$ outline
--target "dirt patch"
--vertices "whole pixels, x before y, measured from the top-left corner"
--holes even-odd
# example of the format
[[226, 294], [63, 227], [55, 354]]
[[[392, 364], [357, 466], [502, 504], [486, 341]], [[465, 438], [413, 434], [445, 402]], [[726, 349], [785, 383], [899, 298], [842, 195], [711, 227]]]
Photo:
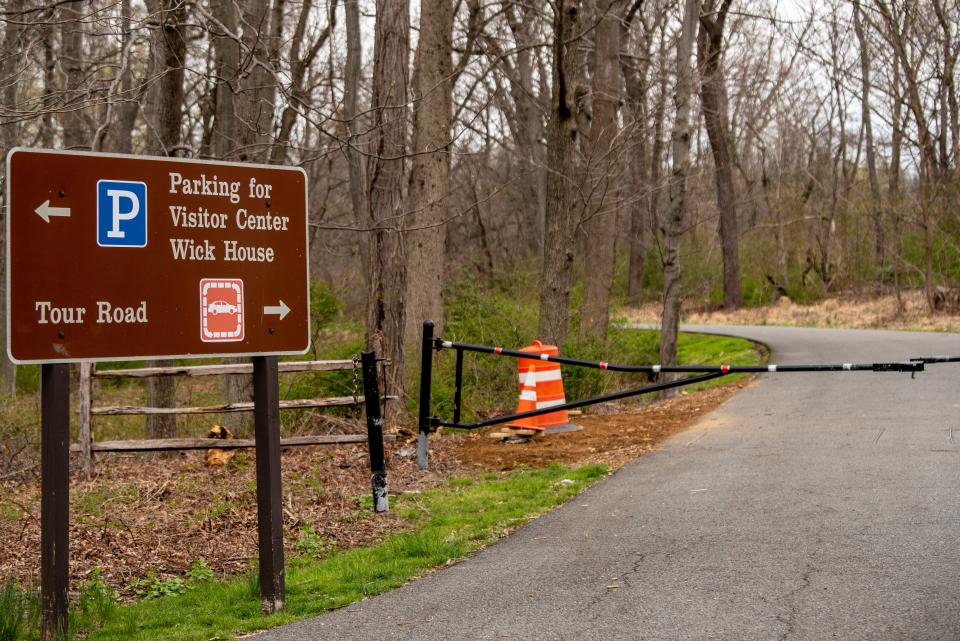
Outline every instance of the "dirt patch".
[[[796, 304], [785, 298], [773, 305], [754, 308], [745, 308], [732, 311], [699, 309], [693, 308], [684, 310], [682, 320], [687, 323], [702, 324], [810, 326], [874, 329], [889, 329], [960, 332], [960, 316], [943, 313], [930, 313], [923, 291], [908, 291], [902, 293], [899, 299], [894, 295], [864, 297], [848, 296], [832, 297], [811, 305]], [[660, 322], [661, 307], [655, 303], [626, 311], [625, 316], [629, 321], [656, 324]]]
[[686, 429], [705, 413], [719, 406], [748, 384], [750, 380], [742, 380], [735, 383], [692, 394], [682, 394], [670, 400], [652, 404], [633, 411], [618, 414], [575, 417], [574, 422], [583, 427], [582, 431], [543, 435], [524, 443], [503, 443], [487, 436], [493, 429], [466, 438], [459, 451], [459, 457], [465, 463], [477, 466], [505, 470], [523, 466], [542, 467], [556, 462], [572, 465], [580, 465], [594, 463], [604, 464], [613, 470], [651, 450], [665, 438]]

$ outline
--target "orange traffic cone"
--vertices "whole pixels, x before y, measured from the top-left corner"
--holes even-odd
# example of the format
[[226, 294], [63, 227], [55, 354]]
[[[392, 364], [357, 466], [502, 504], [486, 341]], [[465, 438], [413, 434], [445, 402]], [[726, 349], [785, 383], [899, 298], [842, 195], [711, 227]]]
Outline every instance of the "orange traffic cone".
[[[516, 414], [531, 411], [537, 409], [537, 401], [536, 374], [535, 367], [531, 366], [528, 369], [525, 377], [522, 377], [522, 381]], [[544, 428], [539, 426], [537, 421], [538, 417], [530, 417], [516, 420], [508, 424], [509, 427], [524, 429], [542, 430]]]
[[[562, 381], [560, 364], [542, 359], [542, 355], [553, 356], [559, 356], [558, 346], [542, 344], [539, 340], [535, 340], [530, 346], [522, 348], [520, 351], [531, 353], [536, 359], [530, 358], [518, 359], [519, 375], [522, 381], [524, 377], [523, 369], [531, 369], [535, 370], [536, 410], [566, 404]], [[571, 424], [566, 409], [557, 411], [532, 418], [536, 424], [535, 429], [551, 432], [558, 431], [568, 431], [577, 427]]]

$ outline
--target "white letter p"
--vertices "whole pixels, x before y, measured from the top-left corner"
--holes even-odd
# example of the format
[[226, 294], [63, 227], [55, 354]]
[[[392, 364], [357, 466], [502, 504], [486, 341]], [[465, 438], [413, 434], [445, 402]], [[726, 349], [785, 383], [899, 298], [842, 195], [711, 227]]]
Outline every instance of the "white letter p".
[[[135, 193], [127, 190], [112, 189], [108, 189], [106, 193], [112, 199], [112, 229], [107, 232], [107, 237], [112, 238], [125, 238], [125, 233], [120, 228], [120, 222], [136, 218], [140, 211], [140, 203]], [[129, 200], [131, 204], [131, 208], [129, 212], [122, 212], [120, 207], [121, 199], [125, 199]]]

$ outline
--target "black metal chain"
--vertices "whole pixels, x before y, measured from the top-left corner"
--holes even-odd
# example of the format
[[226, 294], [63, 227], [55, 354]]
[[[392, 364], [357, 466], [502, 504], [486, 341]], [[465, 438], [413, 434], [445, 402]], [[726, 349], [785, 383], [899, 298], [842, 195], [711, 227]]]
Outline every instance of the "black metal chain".
[[352, 359], [353, 367], [353, 399], [355, 404], [359, 404], [359, 400], [358, 392], [360, 388], [360, 366], [361, 362], [359, 354], [355, 354]]

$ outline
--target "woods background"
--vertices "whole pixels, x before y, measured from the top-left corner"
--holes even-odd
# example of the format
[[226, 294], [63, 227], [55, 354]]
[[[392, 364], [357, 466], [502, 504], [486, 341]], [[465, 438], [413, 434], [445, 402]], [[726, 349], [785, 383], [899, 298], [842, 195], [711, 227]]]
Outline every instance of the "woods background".
[[[836, 291], [923, 288], [932, 308], [936, 285], [950, 285], [960, 278], [958, 195], [960, 180], [960, 117], [957, 94], [958, 1], [777, 2], [718, 0], [569, 0], [520, 2], [491, 0], [330, 0], [121, 0], [67, 1], [5, 0], [0, 11], [0, 141], [4, 147], [29, 146], [302, 165], [310, 176], [311, 276], [329, 282], [353, 315], [366, 321], [368, 345], [392, 359], [393, 390], [403, 390], [405, 359], [417, 349], [421, 320], [443, 318], [442, 291], [453, 273], [487, 282], [533, 271], [543, 341], [605, 340], [612, 300], [630, 304], [663, 301], [662, 363], [675, 359], [675, 332], [682, 298], [725, 307], [764, 304], [784, 295], [802, 303]], [[243, 396], [245, 381], [227, 381], [227, 396]], [[13, 368], [4, 364], [4, 390], [13, 393]], [[153, 403], [162, 405], [165, 381], [157, 379]], [[153, 434], [169, 433], [175, 426], [156, 423]]]

